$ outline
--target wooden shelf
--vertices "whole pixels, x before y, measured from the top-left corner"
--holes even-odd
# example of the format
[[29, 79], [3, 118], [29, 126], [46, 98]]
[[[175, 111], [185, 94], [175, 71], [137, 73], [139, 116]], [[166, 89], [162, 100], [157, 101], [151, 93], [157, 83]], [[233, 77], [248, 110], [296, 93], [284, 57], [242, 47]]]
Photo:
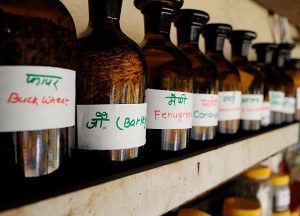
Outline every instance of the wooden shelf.
[[41, 215], [46, 216], [59, 215], [70, 215], [74, 216], [89, 215], [116, 215], [120, 216], [133, 215], [160, 215], [169, 211], [189, 201], [214, 188], [239, 174], [248, 168], [297, 142], [299, 134], [299, 124], [295, 123], [290, 125], [259, 134], [239, 141], [227, 144], [215, 149], [170, 163], [139, 172], [79, 190], [56, 196], [29, 204], [1, 212], [0, 216], [13, 216], [20, 215], [24, 216]]

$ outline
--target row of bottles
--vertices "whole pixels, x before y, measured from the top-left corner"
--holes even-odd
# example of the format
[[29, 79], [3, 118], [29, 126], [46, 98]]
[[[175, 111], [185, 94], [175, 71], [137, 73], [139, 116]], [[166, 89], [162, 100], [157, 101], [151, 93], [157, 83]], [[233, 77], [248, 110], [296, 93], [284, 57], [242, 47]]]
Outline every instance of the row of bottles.
[[[0, 100], [0, 133], [3, 149], [14, 149], [17, 163], [26, 177], [33, 177], [48, 174], [56, 170], [65, 157], [68, 149], [72, 149], [73, 156], [81, 158], [98, 158], [104, 161], [126, 161], [138, 157], [147, 140], [145, 152], [155, 155], [161, 150], [171, 152], [185, 149], [190, 139], [198, 142], [213, 139], [217, 132], [224, 134], [235, 134], [240, 127], [245, 130], [256, 131], [262, 126], [294, 121], [295, 108], [295, 87], [298, 74], [292, 66], [286, 67], [293, 45], [257, 44], [253, 47], [257, 50], [258, 62], [252, 65], [248, 62], [247, 57], [251, 42], [257, 35], [251, 31], [233, 31], [229, 24], [206, 24], [209, 20], [209, 15], [203, 11], [188, 9], [180, 10], [184, 0], [135, 0], [134, 5], [144, 14], [145, 36], [140, 46], [121, 32], [120, 19], [122, 0], [89, 1], [89, 23], [85, 32], [76, 39], [74, 23], [66, 8], [59, 1], [41, 0], [27, 0], [23, 2], [0, 2], [0, 35], [4, 38], [0, 43], [0, 87], [1, 91]], [[232, 47], [232, 64], [223, 56], [224, 40], [229, 37]], [[174, 45], [169, 38], [172, 21], [176, 26], [178, 47]], [[14, 157], [12, 151], [8, 154], [2, 150], [0, 161], [4, 163]], [[198, 42], [201, 33], [205, 39], [205, 54], [200, 51]], [[265, 119], [262, 112], [263, 104], [270, 104], [271, 114], [267, 110]], [[288, 112], [283, 112], [283, 103], [287, 108]], [[274, 54], [273, 65], [270, 57]]]

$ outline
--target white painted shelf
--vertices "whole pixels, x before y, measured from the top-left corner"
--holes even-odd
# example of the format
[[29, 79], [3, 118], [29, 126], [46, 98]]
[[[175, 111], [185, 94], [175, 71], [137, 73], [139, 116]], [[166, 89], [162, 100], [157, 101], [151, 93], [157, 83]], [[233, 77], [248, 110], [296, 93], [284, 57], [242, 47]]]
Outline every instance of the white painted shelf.
[[124, 216], [128, 215], [133, 216], [154, 216], [163, 214], [189, 201], [226, 181], [266, 158], [298, 142], [299, 130], [299, 124], [297, 123], [274, 130], [237, 142], [185, 159], [169, 164], [131, 175], [101, 184], [34, 203], [9, 210], [0, 213], [0, 216], [50, 216], [54, 215], [59, 216], [66, 216], [70, 215], [75, 216], [91, 215], [104, 216]]

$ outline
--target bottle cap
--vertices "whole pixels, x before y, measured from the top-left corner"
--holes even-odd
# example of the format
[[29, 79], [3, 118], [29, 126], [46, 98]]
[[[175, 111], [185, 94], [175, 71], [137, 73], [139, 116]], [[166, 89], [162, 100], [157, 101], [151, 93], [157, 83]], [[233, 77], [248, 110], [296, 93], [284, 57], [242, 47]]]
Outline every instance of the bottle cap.
[[236, 197], [233, 197], [225, 199], [223, 206], [223, 212], [225, 215], [232, 216], [261, 216], [261, 210], [259, 202], [252, 200], [241, 198]]
[[178, 212], [177, 216], [211, 216], [211, 215], [199, 210], [191, 208], [185, 208], [187, 209], [182, 209]]
[[238, 39], [239, 40], [252, 40], [256, 38], [257, 36], [257, 34], [255, 32], [247, 30], [235, 30], [231, 32], [230, 37], [232, 41], [233, 42]]
[[212, 23], [214, 24], [209, 24], [205, 25], [203, 31], [203, 35], [204, 37], [207, 36], [209, 37], [209, 33], [210, 34], [224, 35], [226, 37], [232, 30], [232, 26], [228, 24], [222, 23]]
[[289, 211], [286, 211], [282, 212], [273, 212], [272, 216], [291, 216], [291, 212]]
[[270, 169], [268, 167], [264, 166], [259, 166], [251, 168], [249, 170], [244, 173], [244, 176], [248, 178], [257, 180], [260, 179], [266, 179], [270, 177], [271, 173]]
[[290, 179], [289, 175], [288, 175], [284, 173], [279, 173], [275, 174], [272, 174], [271, 179], [273, 185], [288, 185], [290, 180]]
[[164, 8], [171, 8], [177, 10], [181, 8], [183, 4], [183, 0], [148, 0], [134, 0], [134, 4], [136, 8], [143, 11], [147, 6], [155, 7], [159, 7], [159, 8], [163, 7]]
[[208, 22], [210, 18], [208, 14], [208, 13], [205, 12], [200, 10], [190, 9], [181, 9], [175, 16], [173, 20], [176, 27], [182, 26], [186, 26], [187, 23], [191, 25], [200, 26], [202, 26]]

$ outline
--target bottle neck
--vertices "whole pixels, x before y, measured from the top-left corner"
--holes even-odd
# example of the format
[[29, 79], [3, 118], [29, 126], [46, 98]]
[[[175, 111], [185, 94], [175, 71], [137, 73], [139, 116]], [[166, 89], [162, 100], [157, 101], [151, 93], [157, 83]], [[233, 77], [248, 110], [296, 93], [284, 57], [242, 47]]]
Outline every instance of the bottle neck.
[[177, 38], [178, 46], [191, 45], [195, 48], [198, 49], [199, 49], [199, 39], [200, 35], [201, 27], [197, 26], [189, 26], [185, 27], [177, 27]]
[[223, 55], [223, 51], [225, 39], [225, 36], [213, 36], [207, 35], [205, 38], [205, 49], [207, 54], [212, 54]]
[[159, 9], [154, 9], [156, 10], [146, 11], [144, 13], [144, 19], [145, 33], [146, 37], [151, 35], [155, 35], [161, 37], [168, 40], [170, 39], [170, 35], [171, 23], [173, 15], [174, 12], [170, 10], [171, 11]]
[[273, 51], [269, 50], [271, 51], [260, 52], [262, 51], [258, 52], [256, 52], [257, 54], [257, 62], [265, 64], [271, 64], [272, 62], [273, 55]]
[[273, 59], [273, 63], [276, 67], [281, 68], [283, 68], [285, 63], [286, 58], [286, 54], [284, 53], [276, 53], [276, 55], [274, 55]]
[[120, 26], [119, 22], [121, 13], [122, 3], [123, 0], [89, 0], [89, 26], [93, 28], [104, 28], [108, 25], [113, 25], [118, 27]]
[[236, 60], [241, 61], [248, 61], [248, 53], [250, 45], [251, 42], [247, 40], [243, 40], [239, 41], [240, 40], [236, 40], [232, 42], [231, 46], [232, 54], [232, 58], [234, 62]]

